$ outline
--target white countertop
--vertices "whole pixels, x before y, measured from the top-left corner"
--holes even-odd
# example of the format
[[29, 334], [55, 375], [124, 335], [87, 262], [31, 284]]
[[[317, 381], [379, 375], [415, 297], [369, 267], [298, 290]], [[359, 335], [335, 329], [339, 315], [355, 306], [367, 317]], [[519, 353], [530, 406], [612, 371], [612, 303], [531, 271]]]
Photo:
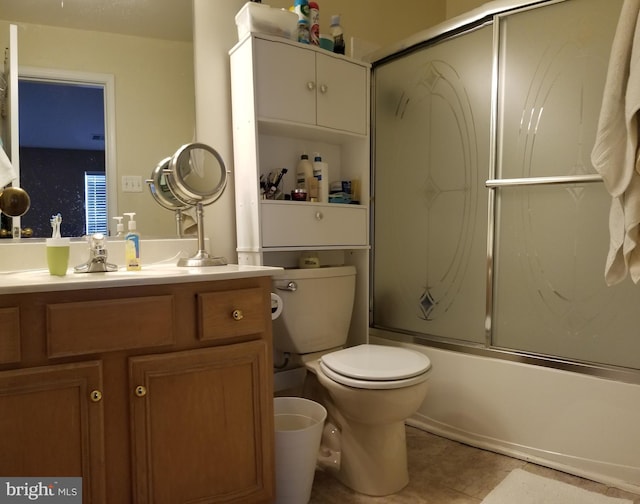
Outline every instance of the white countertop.
[[0, 295], [7, 294], [54, 291], [121, 287], [223, 280], [263, 276], [270, 276], [282, 271], [282, 268], [257, 266], [248, 266], [231, 264], [223, 266], [212, 266], [196, 268], [179, 267], [174, 264], [158, 264], [144, 267], [139, 271], [128, 271], [122, 267], [117, 271], [106, 273], [74, 273], [72, 268], [69, 269], [67, 275], [63, 277], [50, 275], [47, 269], [40, 269], [12, 272], [0, 272]]

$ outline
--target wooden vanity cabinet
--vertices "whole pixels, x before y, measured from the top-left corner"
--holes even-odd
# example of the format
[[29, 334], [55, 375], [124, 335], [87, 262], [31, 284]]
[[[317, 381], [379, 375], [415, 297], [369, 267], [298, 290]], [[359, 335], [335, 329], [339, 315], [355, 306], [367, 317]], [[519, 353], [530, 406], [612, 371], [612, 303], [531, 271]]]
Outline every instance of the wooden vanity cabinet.
[[83, 476], [83, 502], [92, 504], [113, 503], [268, 503], [274, 499], [273, 406], [270, 299], [271, 278], [266, 276], [229, 280], [7, 295], [0, 296], [0, 314], [11, 320], [12, 338], [19, 331], [19, 353], [10, 345], [11, 363], [0, 364], [0, 471], [3, 476]]

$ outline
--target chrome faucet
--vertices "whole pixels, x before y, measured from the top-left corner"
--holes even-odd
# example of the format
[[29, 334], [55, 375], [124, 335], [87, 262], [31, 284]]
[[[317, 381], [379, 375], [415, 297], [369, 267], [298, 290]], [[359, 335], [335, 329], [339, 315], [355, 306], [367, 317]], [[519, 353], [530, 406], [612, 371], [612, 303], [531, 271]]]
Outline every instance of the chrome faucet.
[[118, 270], [118, 266], [107, 262], [107, 252], [105, 242], [105, 236], [101, 233], [96, 233], [88, 237], [89, 246], [89, 258], [87, 262], [74, 267], [74, 273], [110, 272]]

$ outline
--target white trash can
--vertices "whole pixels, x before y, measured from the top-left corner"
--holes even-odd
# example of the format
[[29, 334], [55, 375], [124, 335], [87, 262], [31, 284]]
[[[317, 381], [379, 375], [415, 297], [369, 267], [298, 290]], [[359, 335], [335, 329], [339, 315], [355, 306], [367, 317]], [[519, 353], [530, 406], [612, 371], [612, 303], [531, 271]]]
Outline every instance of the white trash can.
[[297, 397], [278, 397], [274, 399], [275, 431], [276, 491], [276, 504], [307, 504], [310, 498], [324, 423], [327, 415], [326, 409], [317, 402]]

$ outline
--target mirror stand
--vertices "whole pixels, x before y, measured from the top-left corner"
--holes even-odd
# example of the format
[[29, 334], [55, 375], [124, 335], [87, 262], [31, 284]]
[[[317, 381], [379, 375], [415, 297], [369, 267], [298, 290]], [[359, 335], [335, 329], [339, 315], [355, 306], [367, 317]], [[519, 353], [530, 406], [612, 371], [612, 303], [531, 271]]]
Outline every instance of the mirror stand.
[[175, 209], [176, 231], [176, 235], [177, 233], [178, 238], [183, 238], [183, 226], [184, 216], [181, 209], [177, 209], [176, 211]]
[[197, 235], [198, 243], [198, 251], [192, 258], [182, 258], [178, 261], [177, 266], [182, 267], [195, 267], [218, 266], [223, 266], [227, 264], [225, 257], [211, 257], [205, 249], [204, 237], [203, 218], [204, 211], [202, 202], [198, 202], [196, 205]]

